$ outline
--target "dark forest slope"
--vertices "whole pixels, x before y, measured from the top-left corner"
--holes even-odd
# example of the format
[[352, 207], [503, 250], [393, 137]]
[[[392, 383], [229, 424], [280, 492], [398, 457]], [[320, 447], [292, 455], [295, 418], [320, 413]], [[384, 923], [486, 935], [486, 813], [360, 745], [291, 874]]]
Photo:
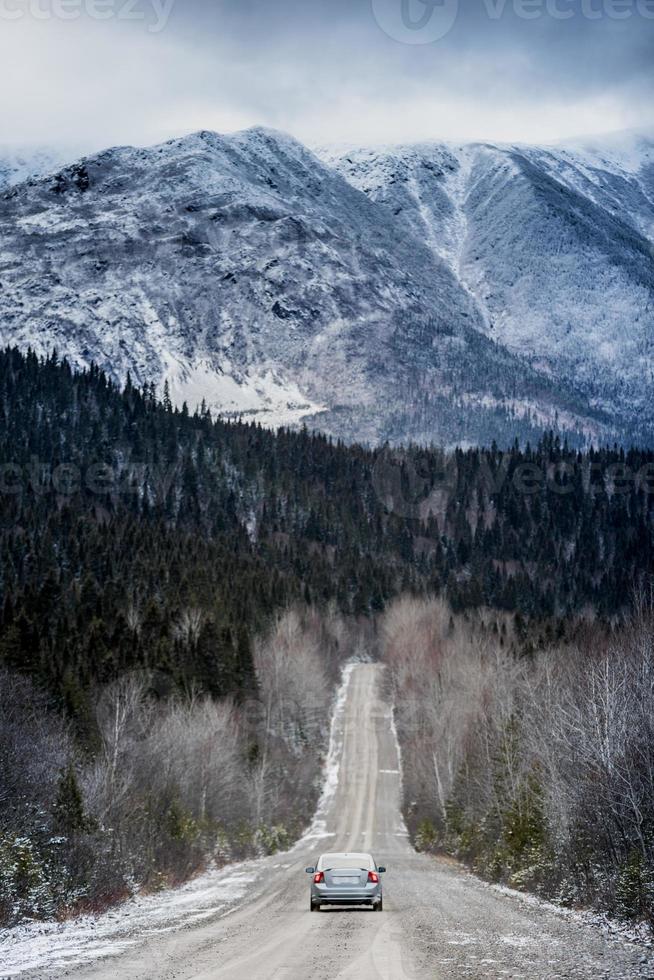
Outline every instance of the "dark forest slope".
[[[589, 604], [608, 616], [626, 607], [634, 583], [653, 569], [654, 453], [613, 449], [581, 457], [548, 438], [537, 450], [505, 452], [469, 450], [446, 457], [436, 450], [371, 451], [334, 443], [323, 436], [282, 430], [276, 435], [255, 425], [214, 421], [207, 413], [190, 416], [129, 385], [121, 392], [98, 370], [76, 375], [66, 363], [7, 350], [0, 355], [0, 570], [0, 664], [28, 673], [82, 721], [88, 689], [136, 666], [156, 667], [173, 686], [195, 685], [216, 695], [241, 692], [251, 684], [250, 638], [277, 610], [297, 599], [358, 615], [374, 613], [397, 593], [445, 591], [454, 610], [485, 604], [543, 618], [562, 617]], [[178, 625], [189, 610], [198, 611], [197, 628], [183, 635]]]

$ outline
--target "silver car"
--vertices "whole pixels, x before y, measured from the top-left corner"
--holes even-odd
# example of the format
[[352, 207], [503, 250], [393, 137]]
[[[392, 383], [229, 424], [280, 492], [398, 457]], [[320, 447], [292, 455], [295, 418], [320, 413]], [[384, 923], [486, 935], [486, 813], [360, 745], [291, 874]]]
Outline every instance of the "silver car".
[[310, 899], [310, 911], [318, 911], [322, 905], [370, 905], [374, 911], [383, 911], [383, 901], [381, 876], [385, 871], [385, 867], [378, 867], [370, 854], [362, 853], [328, 853], [320, 856], [316, 866], [306, 868], [306, 873], [312, 875]]

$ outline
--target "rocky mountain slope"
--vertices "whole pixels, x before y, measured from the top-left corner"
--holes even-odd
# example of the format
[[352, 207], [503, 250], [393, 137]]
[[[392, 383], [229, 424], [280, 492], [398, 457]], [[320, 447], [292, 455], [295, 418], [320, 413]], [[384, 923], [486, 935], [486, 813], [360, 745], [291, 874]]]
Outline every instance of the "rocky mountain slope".
[[478, 144], [459, 147], [431, 144], [383, 149], [323, 150], [321, 156], [371, 199], [385, 207], [410, 234], [423, 240], [442, 259], [474, 302], [483, 333], [540, 371], [574, 388], [595, 407], [625, 420], [643, 421], [642, 432], [651, 428], [654, 410], [654, 139], [634, 135], [579, 147], [566, 146], [555, 149]]
[[650, 185], [633, 176], [597, 178], [589, 163], [562, 176], [559, 160], [545, 151], [479, 146], [456, 148], [432, 145], [385, 151], [324, 152], [321, 160], [291, 137], [256, 128], [230, 137], [204, 132], [148, 149], [121, 148], [105, 151], [41, 179], [31, 179], [5, 190], [0, 202], [0, 341], [45, 351], [55, 348], [81, 366], [95, 360], [115, 378], [168, 384], [173, 401], [207, 405], [226, 414], [251, 414], [267, 424], [307, 422], [346, 439], [480, 443], [537, 437], [540, 430], [556, 424], [575, 441], [644, 438], [651, 421], [651, 318]]
[[36, 148], [14, 149], [0, 146], [0, 189], [10, 187], [29, 179], [37, 178], [53, 172], [77, 158], [79, 154], [72, 150], [65, 151], [53, 150], [46, 147]]

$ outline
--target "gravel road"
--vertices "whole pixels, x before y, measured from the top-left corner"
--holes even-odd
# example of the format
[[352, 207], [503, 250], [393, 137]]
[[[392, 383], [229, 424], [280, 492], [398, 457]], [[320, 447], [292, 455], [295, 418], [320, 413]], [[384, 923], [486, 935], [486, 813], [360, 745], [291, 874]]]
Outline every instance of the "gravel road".
[[[400, 812], [400, 766], [390, 707], [380, 699], [381, 668], [370, 663], [354, 666], [333, 723], [331, 781], [313, 829], [290, 853], [257, 862], [257, 872], [244, 897], [196, 925], [178, 926], [174, 921], [116, 956], [110, 946], [105, 957], [85, 966], [21, 974], [29, 977], [68, 976], [76, 980], [307, 980], [312, 977], [366, 980], [445, 980], [451, 978], [522, 978], [526, 980], [654, 978], [654, 958], [641, 947], [605, 936], [597, 927], [543, 905], [488, 887], [453, 863], [416, 854], [410, 846]], [[303, 872], [322, 850], [370, 850], [386, 868], [384, 912], [340, 909], [309, 913], [309, 879]]]

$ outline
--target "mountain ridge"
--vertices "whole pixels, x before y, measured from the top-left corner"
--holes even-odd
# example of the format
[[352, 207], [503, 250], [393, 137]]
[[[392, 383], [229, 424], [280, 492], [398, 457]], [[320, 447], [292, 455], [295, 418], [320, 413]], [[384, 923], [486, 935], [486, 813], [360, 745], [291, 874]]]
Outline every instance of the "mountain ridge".
[[[85, 158], [50, 175], [6, 188], [0, 201], [0, 283], [1, 340], [45, 353], [55, 347], [81, 368], [94, 360], [116, 380], [167, 383], [174, 401], [195, 407], [203, 401], [219, 414], [252, 416], [269, 425], [304, 423], [343, 438], [370, 442], [507, 443], [514, 437], [536, 438], [543, 429], [558, 428], [578, 443], [648, 438], [648, 388], [633, 412], [628, 401], [648, 356], [646, 322], [626, 353], [643, 348], [639, 375], [613, 378], [596, 385], [591, 362], [586, 380], [573, 378], [563, 355], [550, 359], [502, 326], [507, 306], [532, 302], [516, 291], [492, 256], [499, 243], [487, 239], [489, 225], [497, 224], [497, 202], [516, 192], [533, 203], [538, 185], [550, 189], [547, 158], [517, 162], [498, 147], [454, 149], [427, 143], [381, 155], [372, 150], [317, 156], [292, 137], [262, 126], [228, 136], [202, 131], [149, 148], [117, 147]], [[597, 236], [620, 227], [631, 255], [645, 239], [632, 223], [617, 225], [605, 206]], [[524, 247], [514, 221], [499, 245], [518, 270]], [[560, 226], [575, 197], [570, 187], [554, 205]], [[644, 291], [649, 290], [650, 259], [642, 254]], [[628, 190], [617, 182], [610, 191], [624, 202]], [[488, 302], [490, 274], [500, 299]], [[535, 209], [531, 221], [542, 228], [542, 211]], [[483, 262], [470, 257], [475, 248], [482, 249]], [[647, 208], [631, 205], [647, 221]], [[584, 195], [579, 212], [591, 206]]]
[[[400, 221], [411, 224], [446, 257], [451, 228], [464, 226], [463, 247], [457, 256], [464, 286], [469, 288], [479, 305], [485, 332], [495, 337], [500, 344], [551, 375], [562, 375], [597, 406], [628, 411], [633, 403], [651, 419], [654, 321], [652, 317], [654, 208], [649, 191], [654, 181], [654, 143], [643, 137], [643, 166], [620, 172], [588, 167], [567, 150], [558, 158], [552, 149], [474, 144], [460, 148], [433, 143], [379, 150], [323, 151], [323, 157], [373, 199], [394, 212]], [[463, 175], [465, 187], [459, 187], [459, 199], [447, 191], [452, 173]]]

